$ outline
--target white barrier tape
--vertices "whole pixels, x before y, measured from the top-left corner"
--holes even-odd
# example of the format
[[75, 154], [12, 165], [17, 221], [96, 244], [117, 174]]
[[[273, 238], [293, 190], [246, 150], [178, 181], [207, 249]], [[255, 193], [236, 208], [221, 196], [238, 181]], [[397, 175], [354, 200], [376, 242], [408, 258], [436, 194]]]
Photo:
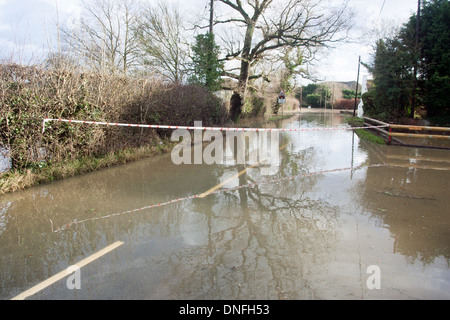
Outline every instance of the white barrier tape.
[[341, 127], [319, 128], [248, 128], [219, 127], [205, 127], [185, 126], [163, 125], [130, 124], [120, 123], [99, 122], [93, 121], [72, 120], [62, 119], [44, 119], [42, 133], [46, 132], [45, 131], [45, 126], [46, 122], [54, 121], [61, 122], [76, 123], [96, 125], [114, 126], [129, 127], [148, 128], [159, 129], [170, 129], [177, 130], [175, 129], [190, 130], [214, 131], [255, 132], [294, 132], [315, 131], [319, 131], [352, 130], [361, 129], [380, 128], [389, 127], [389, 125], [372, 126], [364, 127]]
[[[335, 169], [325, 170], [316, 172], [299, 174], [287, 177], [278, 178], [265, 180], [254, 183], [251, 183], [231, 188], [223, 188], [210, 193], [211, 194], [217, 194], [222, 192], [226, 192], [235, 191], [244, 188], [250, 188], [255, 187], [259, 185], [272, 183], [276, 183], [284, 181], [292, 180], [296, 178], [312, 176], [322, 174], [345, 171], [352, 170], [358, 170], [364, 167], [370, 168], [375, 167], [384, 167], [386, 164], [379, 164], [375, 165], [362, 165], [352, 168], [353, 167]], [[95, 217], [82, 220], [75, 220], [55, 230], [53, 228], [53, 223], [50, 219], [51, 224], [51, 228], [53, 233], [61, 232], [70, 228], [71, 226], [91, 221], [99, 220], [108, 218], [137, 212], [176, 203], [179, 202], [192, 199], [201, 198], [202, 194], [197, 194], [199, 195], [194, 195], [176, 199], [170, 201], [158, 203], [156, 204], [122, 212], [103, 216], [99, 217]]]

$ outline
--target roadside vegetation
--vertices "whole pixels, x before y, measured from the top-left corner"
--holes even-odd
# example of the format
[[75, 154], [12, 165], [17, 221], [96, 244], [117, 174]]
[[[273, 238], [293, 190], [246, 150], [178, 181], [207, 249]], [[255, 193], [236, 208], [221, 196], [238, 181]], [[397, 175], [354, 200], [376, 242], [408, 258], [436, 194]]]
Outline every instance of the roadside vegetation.
[[269, 123], [270, 122], [272, 122], [288, 119], [290, 118], [294, 115], [276, 115], [278, 116], [273, 116], [268, 118]]
[[364, 129], [356, 129], [355, 132], [361, 140], [362, 140], [377, 144], [384, 145], [386, 144], [386, 141], [384, 139], [377, 135]]
[[444, 126], [450, 126], [450, 106], [448, 97], [450, 90], [450, 19], [450, 2], [446, 0], [421, 1], [420, 15], [414, 13], [407, 23], [402, 26], [395, 35], [381, 38], [377, 41], [374, 50], [373, 62], [365, 65], [371, 72], [374, 78], [371, 88], [363, 97], [365, 114], [386, 122], [392, 122], [406, 124], [413, 124], [422, 119], [431, 125]]
[[[384, 145], [386, 144], [386, 141], [378, 135], [375, 134], [365, 129], [356, 129], [355, 132], [361, 140], [362, 140], [377, 144]], [[363, 127], [364, 125], [364, 121], [362, 118], [354, 117], [346, 117], [345, 120], [350, 126], [355, 127]]]

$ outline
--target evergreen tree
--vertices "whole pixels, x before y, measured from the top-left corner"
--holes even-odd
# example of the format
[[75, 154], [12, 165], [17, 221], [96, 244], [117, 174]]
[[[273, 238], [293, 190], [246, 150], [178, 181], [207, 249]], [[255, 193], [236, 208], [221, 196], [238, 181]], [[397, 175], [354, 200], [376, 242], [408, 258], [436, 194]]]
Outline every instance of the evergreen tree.
[[210, 33], [205, 34], [201, 34], [197, 36], [195, 45], [192, 47], [193, 53], [192, 61], [193, 61], [193, 74], [190, 79], [191, 82], [200, 84], [215, 92], [221, 88], [221, 76], [223, 73], [223, 63], [218, 60], [219, 52], [219, 48], [215, 43], [214, 34]]
[[[398, 35], [392, 39], [380, 40], [377, 44], [374, 64], [370, 68], [374, 76], [375, 92], [374, 112], [397, 117], [407, 115], [413, 116], [413, 112], [410, 108], [412, 101], [417, 101], [416, 105], [423, 104], [426, 108], [428, 116], [435, 117], [450, 116], [448, 97], [450, 93], [450, 4], [448, 0], [431, 0], [423, 3], [419, 20], [419, 34], [416, 35], [417, 14], [412, 15], [409, 20], [401, 29]], [[417, 71], [417, 80], [414, 72], [415, 67]], [[419, 41], [416, 45], [416, 36]], [[417, 88], [414, 82], [417, 81]]]
[[[355, 90], [343, 89], [342, 91], [344, 100], [345, 99], [355, 99], [356, 92]], [[358, 98], [361, 98], [361, 92], [358, 92]]]
[[450, 89], [450, 4], [448, 0], [432, 0], [426, 2], [423, 6], [420, 21], [420, 28], [421, 50], [422, 55], [421, 64], [421, 76], [424, 81], [424, 101], [429, 116], [437, 116], [450, 115], [449, 101]]
[[[318, 90], [318, 85], [314, 83], [311, 83], [306, 86], [302, 86], [302, 91], [298, 90], [295, 96], [296, 98], [300, 100], [302, 98], [303, 101], [307, 101], [307, 97], [308, 95], [316, 93], [317, 88]], [[301, 97], [300, 98], [300, 93], [303, 96]]]
[[380, 114], [386, 119], [391, 117], [398, 118], [406, 115], [410, 106], [410, 98], [413, 86], [413, 81], [412, 64], [410, 52], [398, 39], [378, 40], [375, 58], [374, 65], [371, 69], [374, 77], [375, 91], [375, 108], [374, 112]]

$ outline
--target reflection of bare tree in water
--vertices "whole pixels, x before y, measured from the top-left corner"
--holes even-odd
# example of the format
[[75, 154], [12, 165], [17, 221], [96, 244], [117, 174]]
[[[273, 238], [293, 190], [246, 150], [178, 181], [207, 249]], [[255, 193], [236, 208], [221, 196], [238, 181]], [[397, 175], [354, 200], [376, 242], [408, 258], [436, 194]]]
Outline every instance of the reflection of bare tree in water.
[[[252, 188], [243, 188], [233, 192], [215, 195], [203, 200], [208, 202], [195, 202], [196, 211], [204, 213], [207, 243], [201, 246], [173, 251], [169, 257], [163, 256], [153, 262], [169, 269], [166, 278], [162, 285], [167, 287], [167, 295], [163, 298], [226, 299], [283, 299], [317, 298], [320, 286], [332, 257], [330, 253], [335, 241], [334, 228], [337, 219], [335, 209], [320, 199], [312, 199], [308, 194], [320, 177], [316, 176], [273, 185], [263, 185]], [[248, 175], [240, 175], [239, 186], [254, 182]], [[245, 169], [238, 166], [237, 171]], [[293, 168], [283, 168], [289, 171]]]

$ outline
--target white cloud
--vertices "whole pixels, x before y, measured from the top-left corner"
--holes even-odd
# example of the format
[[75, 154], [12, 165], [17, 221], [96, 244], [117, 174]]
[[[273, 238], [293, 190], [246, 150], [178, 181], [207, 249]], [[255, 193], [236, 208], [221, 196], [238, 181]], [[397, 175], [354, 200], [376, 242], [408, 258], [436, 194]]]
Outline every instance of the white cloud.
[[[325, 78], [329, 81], [356, 81], [358, 66], [358, 59], [361, 55], [361, 60], [366, 63], [371, 62], [372, 46], [377, 39], [370, 39], [362, 36], [363, 33], [367, 35], [369, 30], [388, 28], [380, 33], [389, 34], [392, 28], [399, 26], [408, 21], [409, 17], [414, 13], [417, 7], [417, 0], [375, 0], [373, 1], [361, 0], [350, 1], [349, 5], [354, 9], [356, 14], [355, 21], [355, 27], [351, 33], [350, 39], [354, 43], [346, 44], [342, 44], [337, 48], [327, 53], [326, 57], [322, 57], [318, 70], [321, 79]], [[361, 74], [368, 71], [361, 65]]]

